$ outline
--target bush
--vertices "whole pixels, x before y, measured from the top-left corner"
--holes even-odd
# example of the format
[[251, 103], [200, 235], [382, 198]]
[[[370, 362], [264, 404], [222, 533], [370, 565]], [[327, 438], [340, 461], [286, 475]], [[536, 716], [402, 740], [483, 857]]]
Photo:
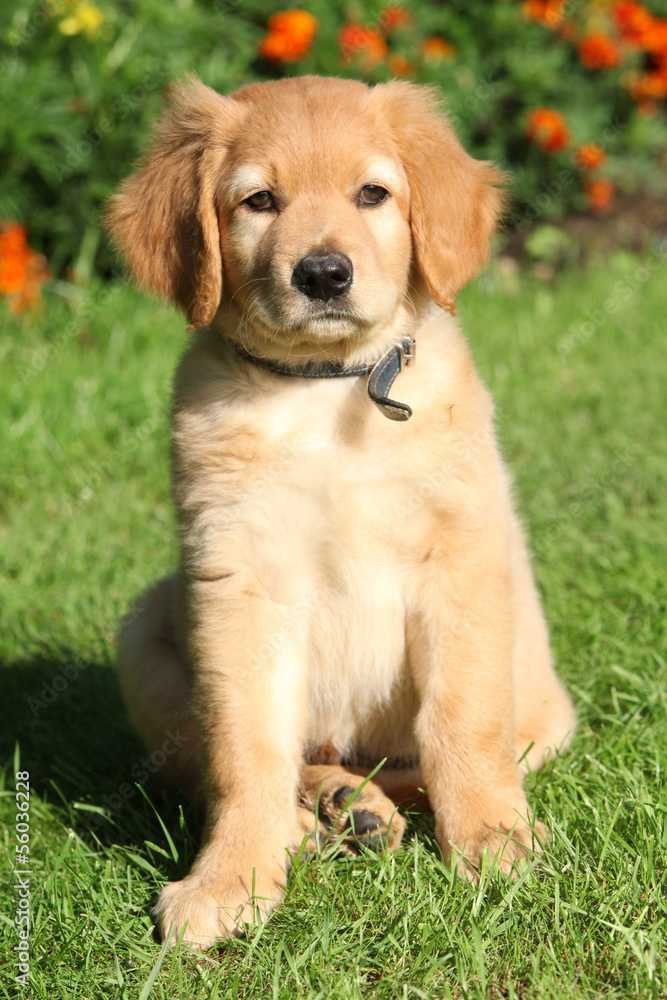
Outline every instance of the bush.
[[[112, 5], [110, 0], [18, 0], [0, 12], [0, 32], [5, 48], [0, 82], [1, 124], [0, 218], [28, 225], [31, 244], [47, 255], [52, 273], [85, 278], [95, 269], [106, 274], [114, 260], [99, 231], [101, 203], [133, 166], [149, 123], [158, 113], [166, 83], [192, 69], [213, 88], [226, 93], [252, 80], [312, 72], [360, 77], [371, 82], [401, 76], [436, 85], [444, 93], [462, 141], [473, 154], [501, 161], [514, 175], [515, 202], [512, 214], [516, 225], [586, 207], [586, 200], [596, 211], [607, 211], [614, 188], [659, 191], [667, 136], [663, 100], [667, 90], [667, 41], [659, 15], [667, 13], [667, 0], [655, 0], [650, 16], [642, 5], [546, 0], [489, 0], [482, 2], [420, 0], [405, 7], [338, 0], [312, 0], [304, 14], [269, 20], [279, 5], [264, 0], [191, 0], [177, 4], [145, 0], [126, 0]], [[576, 149], [583, 144], [589, 148], [588, 158]]]

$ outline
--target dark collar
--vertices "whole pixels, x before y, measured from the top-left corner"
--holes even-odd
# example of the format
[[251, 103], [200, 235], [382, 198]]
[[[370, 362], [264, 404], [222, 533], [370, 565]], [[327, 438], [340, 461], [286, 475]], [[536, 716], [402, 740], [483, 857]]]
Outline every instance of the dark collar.
[[353, 367], [346, 366], [344, 362], [330, 361], [315, 362], [309, 361], [301, 365], [289, 366], [273, 360], [255, 356], [236, 344], [232, 344], [235, 351], [243, 358], [278, 375], [284, 376], [315, 379], [341, 378], [368, 375], [367, 391], [370, 398], [387, 418], [399, 421], [406, 421], [412, 414], [412, 409], [406, 404], [390, 399], [388, 393], [404, 366], [414, 364], [416, 344], [414, 339], [408, 336], [398, 344], [389, 348], [372, 364]]

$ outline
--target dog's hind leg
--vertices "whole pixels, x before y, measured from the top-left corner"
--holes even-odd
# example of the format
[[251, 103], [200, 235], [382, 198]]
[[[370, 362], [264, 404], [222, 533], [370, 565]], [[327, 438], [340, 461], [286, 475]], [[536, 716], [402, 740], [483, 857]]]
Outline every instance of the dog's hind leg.
[[374, 782], [342, 766], [334, 765], [306, 765], [301, 772], [296, 832], [292, 849], [296, 851], [307, 835], [306, 850], [311, 851], [331, 843], [338, 843], [340, 849], [351, 855], [358, 854], [361, 846], [394, 851], [400, 844], [405, 827], [405, 820], [398, 812], [395, 805]]
[[177, 586], [177, 578], [172, 576], [161, 580], [138, 599], [122, 626], [118, 641], [118, 672], [124, 699], [133, 724], [142, 737], [150, 754], [155, 755], [155, 762], [163, 776], [175, 782], [191, 796], [200, 788], [201, 772], [198, 729], [192, 710], [192, 681], [186, 658], [179, 643], [176, 624], [174, 592]]

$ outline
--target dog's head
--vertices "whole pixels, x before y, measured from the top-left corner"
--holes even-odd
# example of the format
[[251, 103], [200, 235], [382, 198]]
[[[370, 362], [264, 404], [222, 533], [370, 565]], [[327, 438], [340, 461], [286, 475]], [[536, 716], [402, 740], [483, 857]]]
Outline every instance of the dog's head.
[[209, 324], [219, 309], [236, 312], [255, 336], [278, 344], [360, 342], [391, 325], [402, 308], [406, 314], [423, 287], [442, 308], [454, 313], [456, 293], [486, 261], [491, 234], [502, 208], [501, 175], [492, 165], [472, 159], [461, 148], [429, 88], [396, 81], [373, 87], [347, 80], [304, 77], [248, 86], [224, 98], [194, 79], [172, 88], [170, 109], [157, 128], [143, 164], [112, 200], [107, 224], [136, 278], [147, 288], [179, 304], [192, 327]]

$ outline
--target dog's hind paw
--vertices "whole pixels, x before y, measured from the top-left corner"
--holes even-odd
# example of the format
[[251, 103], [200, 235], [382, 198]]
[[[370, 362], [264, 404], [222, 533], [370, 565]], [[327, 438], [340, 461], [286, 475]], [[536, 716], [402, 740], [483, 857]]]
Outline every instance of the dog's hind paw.
[[299, 795], [299, 805], [295, 843], [297, 849], [307, 836], [305, 850], [314, 853], [332, 844], [343, 854], [358, 856], [364, 846], [379, 851], [394, 851], [400, 844], [405, 827], [405, 820], [398, 812], [395, 805], [376, 784], [349, 772], [338, 766], [312, 765], [304, 768]]

